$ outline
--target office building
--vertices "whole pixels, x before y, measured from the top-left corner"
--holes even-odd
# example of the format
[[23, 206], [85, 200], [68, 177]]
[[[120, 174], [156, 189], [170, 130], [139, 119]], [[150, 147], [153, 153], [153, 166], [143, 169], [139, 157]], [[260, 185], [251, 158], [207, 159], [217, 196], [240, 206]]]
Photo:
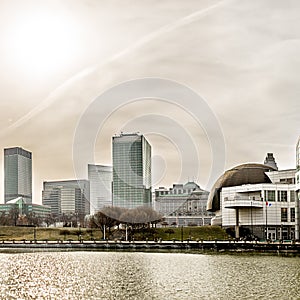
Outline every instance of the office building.
[[32, 203], [32, 156], [31, 152], [25, 150], [19, 147], [13, 147], [4, 149], [4, 198], [6, 203], [10, 200], [20, 197], [27, 203]]
[[90, 183], [90, 205], [91, 215], [98, 211], [102, 208], [108, 206], [112, 206], [112, 166], [97, 165], [93, 164], [88, 164], [88, 179]]
[[113, 173], [113, 205], [115, 206], [129, 208], [135, 208], [139, 206], [151, 206], [152, 202], [151, 191], [151, 147], [150, 145], [143, 135], [135, 133], [125, 134], [121, 133], [120, 135], [117, 135], [112, 138]]
[[75, 214], [82, 217], [90, 213], [90, 189], [88, 180], [66, 180], [64, 181], [47, 181], [43, 183], [43, 188], [42, 197], [43, 205], [51, 206], [51, 213], [56, 216], [59, 216], [64, 214], [69, 215]]

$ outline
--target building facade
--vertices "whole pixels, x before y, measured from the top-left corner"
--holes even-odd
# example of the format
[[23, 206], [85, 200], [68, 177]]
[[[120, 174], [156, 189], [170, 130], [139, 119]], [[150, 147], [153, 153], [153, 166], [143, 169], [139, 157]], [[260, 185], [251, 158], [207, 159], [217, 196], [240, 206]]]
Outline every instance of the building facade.
[[228, 187], [223, 188], [221, 193], [222, 209], [222, 226], [225, 228], [234, 228], [239, 232], [238, 236], [250, 236], [272, 240], [287, 240], [295, 238], [295, 188], [294, 184], [274, 183], [269, 184], [256, 184]]
[[67, 215], [76, 214], [80, 216], [84, 216], [90, 214], [90, 188], [88, 180], [68, 180], [64, 181], [56, 181], [44, 182], [43, 184], [42, 201], [44, 205], [51, 207], [51, 213], [56, 216], [59, 216], [65, 214]]
[[209, 192], [201, 189], [200, 186], [193, 182], [188, 182], [185, 184], [173, 184], [172, 188], [168, 189], [161, 187], [155, 190], [155, 194], [154, 209], [164, 216], [165, 224], [176, 226], [198, 226], [209, 225], [211, 224], [211, 220], [214, 215], [213, 213], [207, 211], [206, 206]]
[[112, 206], [112, 167], [110, 166], [88, 164], [88, 179], [90, 183], [90, 209], [91, 215], [98, 211], [102, 208], [106, 206]]
[[28, 203], [32, 203], [32, 153], [19, 147], [5, 148], [4, 150], [4, 197], [5, 203], [11, 200], [16, 198], [21, 197]]
[[[41, 225], [45, 222], [47, 222], [47, 218], [49, 218], [51, 214], [51, 208], [47, 206], [37, 204], [29, 203], [21, 197], [7, 201], [5, 204], [0, 204], [0, 217], [1, 215], [0, 221], [3, 223], [0, 225]], [[8, 220], [9, 224], [5, 224]], [[8, 216], [8, 219], [4, 218]]]
[[113, 137], [112, 140], [113, 175], [113, 206], [129, 208], [135, 208], [139, 206], [152, 206], [151, 187], [151, 146], [143, 135], [134, 133], [130, 134], [122, 134]]
[[295, 184], [296, 197], [295, 214], [295, 238], [296, 240], [300, 240], [300, 208], [299, 210], [300, 204], [300, 159], [300, 136], [296, 145], [296, 165]]
[[218, 179], [210, 193], [208, 203], [208, 210], [216, 212], [216, 216], [212, 221], [213, 224], [220, 225], [233, 234], [234, 233], [236, 238], [254, 238], [276, 240], [285, 240], [296, 239], [296, 207], [295, 178], [296, 170], [294, 169], [277, 171], [274, 165], [250, 163], [238, 166], [227, 171]]

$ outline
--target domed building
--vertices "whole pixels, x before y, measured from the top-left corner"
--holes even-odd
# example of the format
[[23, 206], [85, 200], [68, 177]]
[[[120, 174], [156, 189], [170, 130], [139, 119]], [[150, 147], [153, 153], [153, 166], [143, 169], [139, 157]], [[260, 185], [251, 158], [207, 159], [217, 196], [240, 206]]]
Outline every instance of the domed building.
[[220, 210], [220, 193], [223, 187], [227, 187], [238, 186], [246, 184], [271, 183], [270, 178], [266, 175], [266, 171], [267, 172], [276, 170], [269, 166], [263, 164], [251, 163], [246, 163], [248, 164], [243, 164], [226, 171], [216, 182], [212, 188], [208, 198], [207, 209], [209, 211], [216, 211]]
[[272, 154], [268, 153], [265, 161], [273, 163], [269, 164], [248, 163], [240, 165], [226, 171], [216, 182], [210, 192], [207, 204], [207, 209], [216, 213], [216, 217], [212, 220], [212, 225], [220, 225], [226, 229], [234, 231], [237, 238], [244, 237], [253, 237], [271, 239], [295, 239], [295, 169], [278, 171], [277, 166]]

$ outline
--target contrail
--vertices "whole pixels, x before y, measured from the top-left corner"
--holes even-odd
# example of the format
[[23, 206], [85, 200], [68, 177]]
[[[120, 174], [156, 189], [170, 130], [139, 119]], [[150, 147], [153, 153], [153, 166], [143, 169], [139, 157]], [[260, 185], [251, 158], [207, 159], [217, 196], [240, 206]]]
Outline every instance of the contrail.
[[14, 129], [19, 127], [31, 119], [35, 116], [49, 107], [55, 101], [55, 97], [61, 90], [75, 82], [79, 79], [84, 77], [90, 74], [96, 70], [138, 49], [161, 36], [193, 22], [205, 16], [210, 12], [228, 2], [232, 1], [234, 0], [223, 0], [211, 6], [201, 10], [197, 11], [178, 20], [166, 25], [142, 38], [135, 43], [116, 54], [104, 62], [95, 66], [87, 68], [77, 74], [66, 81], [54, 90], [49, 96], [33, 109], [25, 115], [19, 119], [11, 125], [4, 131], [0, 135], [1, 136], [5, 135], [10, 131]]

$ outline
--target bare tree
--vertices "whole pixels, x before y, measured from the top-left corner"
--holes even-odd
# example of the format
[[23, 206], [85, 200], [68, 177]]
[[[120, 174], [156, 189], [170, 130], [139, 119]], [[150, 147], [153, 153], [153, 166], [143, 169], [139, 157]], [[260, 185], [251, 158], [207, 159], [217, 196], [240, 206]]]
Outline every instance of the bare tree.
[[19, 217], [19, 209], [17, 205], [15, 205], [10, 209], [9, 214], [9, 219], [10, 219], [12, 224], [10, 225], [17, 226], [18, 219]]
[[[110, 208], [106, 208], [101, 211], [99, 211], [90, 218], [90, 227], [95, 228], [99, 228], [102, 233], [103, 237], [104, 235], [104, 230], [108, 230], [109, 234], [111, 232], [111, 228], [119, 224], [119, 222], [114, 218], [113, 213], [116, 213]], [[116, 214], [115, 217], [118, 217]]]
[[151, 223], [156, 223], [162, 219], [162, 216], [150, 207], [139, 207], [132, 209], [123, 208], [117, 207], [105, 207], [98, 212], [90, 218], [90, 227], [99, 228], [104, 234], [104, 229], [108, 230], [109, 234], [111, 233], [111, 228], [112, 228], [121, 224], [126, 224], [130, 226], [132, 230], [140, 228], [150, 227]]

